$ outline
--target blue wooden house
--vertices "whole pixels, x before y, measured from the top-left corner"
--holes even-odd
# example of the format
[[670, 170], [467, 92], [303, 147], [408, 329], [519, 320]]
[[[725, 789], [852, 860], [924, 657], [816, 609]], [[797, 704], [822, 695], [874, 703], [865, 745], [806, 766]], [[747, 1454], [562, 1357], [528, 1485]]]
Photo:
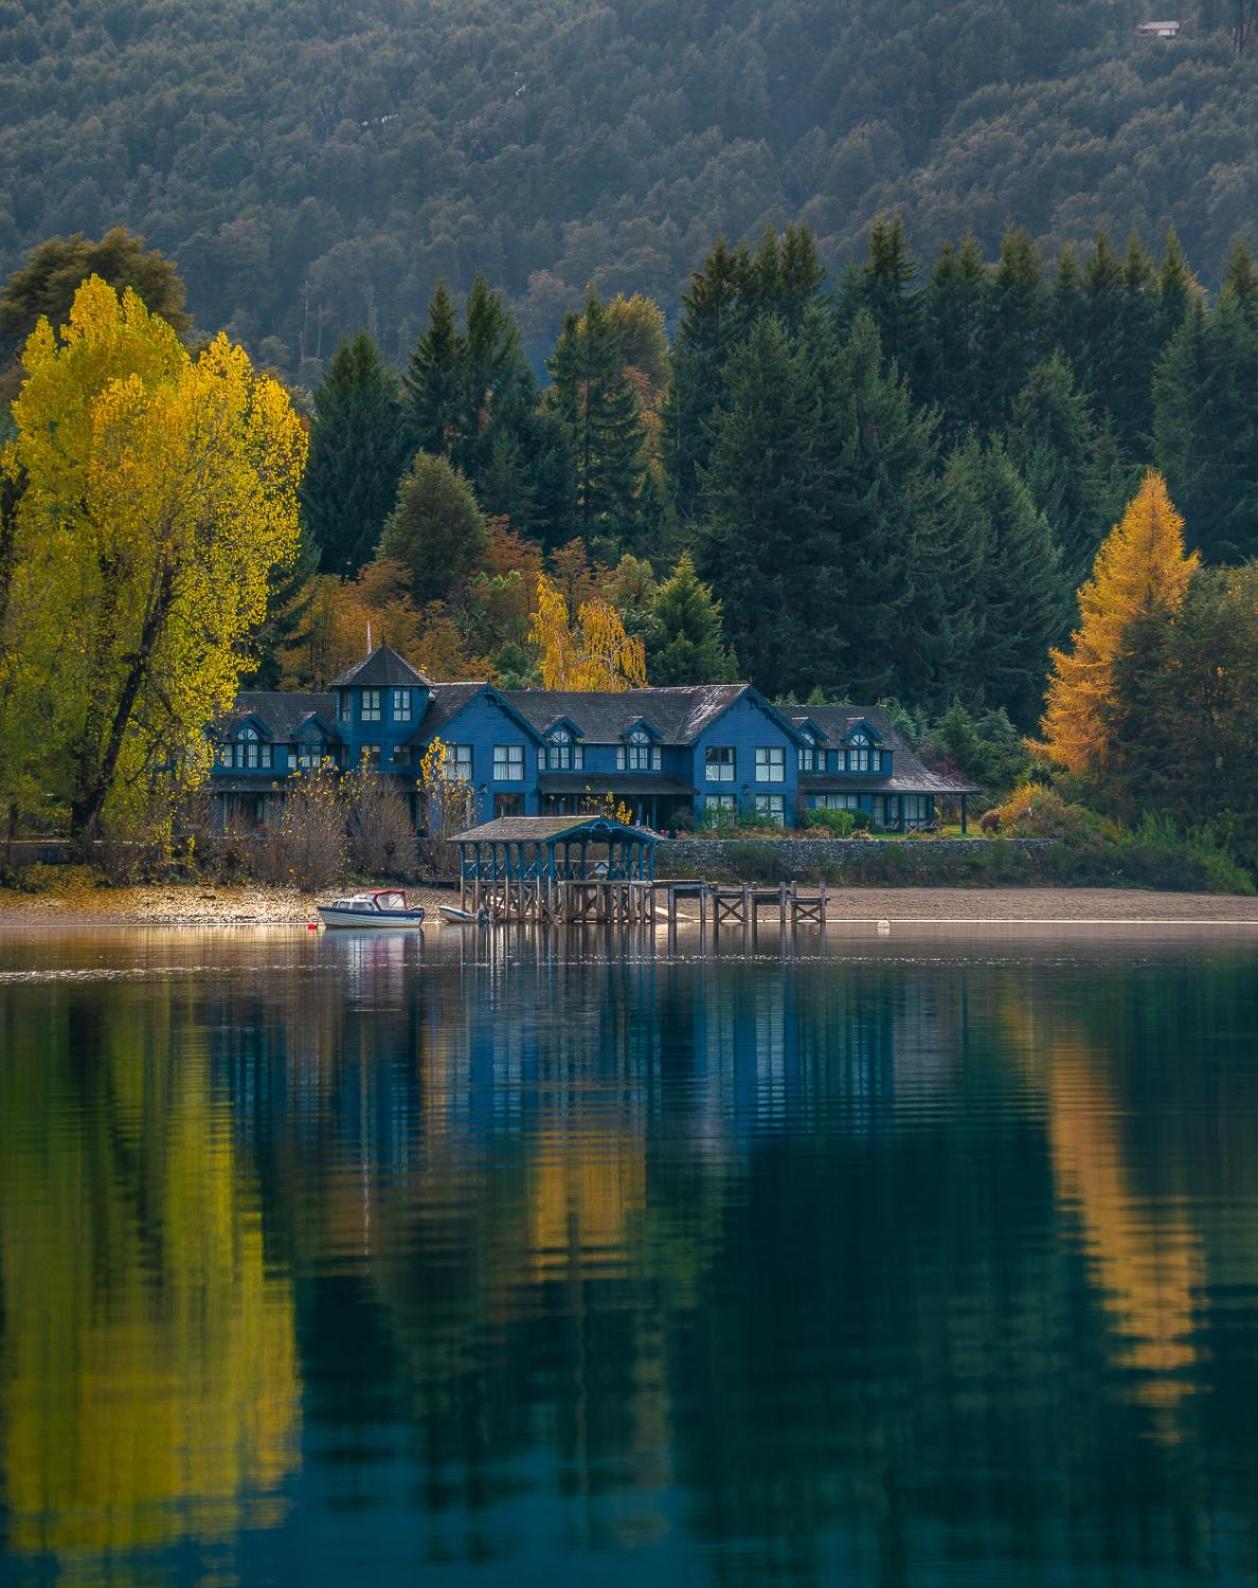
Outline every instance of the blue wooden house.
[[343, 772], [366, 766], [392, 779], [414, 807], [421, 759], [435, 738], [445, 744], [450, 772], [473, 789], [477, 822], [499, 817], [577, 814], [609, 795], [641, 824], [656, 830], [691, 827], [706, 815], [749, 815], [788, 828], [807, 824], [812, 809], [864, 810], [878, 829], [903, 830], [932, 824], [938, 797], [960, 798], [962, 809], [975, 786], [924, 767], [899, 738], [885, 714], [874, 708], [775, 706], [748, 684], [697, 685], [603, 693], [503, 690], [485, 682], [431, 683], [388, 647], [380, 647], [320, 693], [243, 691], [229, 714], [208, 729], [216, 749], [212, 783], [217, 819], [224, 826], [263, 826], [275, 820], [293, 774], [328, 764]]

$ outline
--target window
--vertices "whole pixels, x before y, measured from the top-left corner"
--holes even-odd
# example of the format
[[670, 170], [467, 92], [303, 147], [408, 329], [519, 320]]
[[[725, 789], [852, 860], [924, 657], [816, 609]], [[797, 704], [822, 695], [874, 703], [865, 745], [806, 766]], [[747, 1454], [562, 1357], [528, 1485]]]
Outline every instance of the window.
[[763, 818], [767, 818], [775, 824], [781, 826], [785, 826], [784, 815], [784, 797], [779, 794], [757, 794], [755, 798], [755, 810], [757, 815]]
[[798, 769], [802, 772], [813, 772], [816, 768], [818, 757], [815, 741], [810, 734], [804, 733], [803, 742], [798, 751]]
[[705, 749], [705, 777], [707, 782], [735, 782], [735, 751], [733, 747], [725, 746], [712, 746]]
[[445, 766], [445, 774], [448, 779], [470, 783], [473, 781], [473, 746], [469, 744], [454, 744], [447, 747]]
[[736, 797], [731, 794], [707, 794], [704, 799], [704, 805], [705, 811], [716, 812], [734, 812], [737, 807]]
[[272, 746], [269, 744], [261, 744], [259, 748], [260, 765], [264, 768], [272, 768]]
[[838, 810], [847, 809], [854, 810], [859, 808], [859, 797], [854, 794], [819, 794], [809, 798], [809, 806], [814, 809], [825, 810]]
[[776, 783], [785, 781], [785, 751], [784, 747], [768, 746], [760, 746], [755, 749], [755, 781], [762, 783]]
[[234, 746], [230, 744], [219, 745], [218, 756], [219, 764], [223, 767], [229, 769], [234, 766], [235, 757]]
[[338, 721], [349, 722], [352, 718], [351, 696], [348, 690], [341, 690], [338, 696]]
[[298, 760], [298, 767], [305, 771], [314, 771], [320, 767], [324, 752], [321, 742], [314, 740], [302, 741], [299, 747]]
[[524, 777], [524, 746], [517, 744], [495, 745], [493, 752], [493, 776], [495, 781], [522, 781]]
[[636, 729], [627, 735], [626, 744], [617, 747], [617, 769], [642, 772], [651, 771], [660, 772], [662, 761], [660, 748], [652, 745], [650, 737], [644, 730]]
[[548, 767], [551, 771], [582, 770], [584, 765], [583, 747], [574, 743], [572, 735], [565, 729], [558, 728], [549, 733], [549, 749], [539, 751], [539, 769], [544, 770]]
[[412, 701], [411, 690], [404, 688], [395, 688], [392, 692], [392, 711], [393, 719], [398, 722], [410, 722], [412, 715]]
[[925, 795], [903, 795], [902, 800], [902, 817], [906, 823], [922, 822], [929, 819], [929, 803], [930, 797]]
[[360, 747], [360, 764], [365, 768], [373, 770], [379, 770], [381, 758], [381, 746], [373, 744], [367, 744]]
[[494, 818], [524, 815], [524, 795], [519, 793], [500, 793], [493, 796], [493, 814]]
[[381, 720], [381, 691], [377, 689], [362, 689], [361, 720], [365, 722], [377, 722]]

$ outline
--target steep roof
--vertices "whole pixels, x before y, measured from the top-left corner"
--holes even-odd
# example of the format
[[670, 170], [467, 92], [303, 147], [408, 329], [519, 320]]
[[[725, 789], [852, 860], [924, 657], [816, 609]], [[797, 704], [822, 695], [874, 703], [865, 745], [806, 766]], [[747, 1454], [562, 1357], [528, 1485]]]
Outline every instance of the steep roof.
[[239, 693], [230, 711], [209, 725], [215, 732], [226, 733], [243, 721], [252, 717], [261, 723], [274, 740], [282, 742], [294, 738], [302, 723], [312, 715], [320, 717], [335, 736], [336, 697], [329, 693], [245, 690]]
[[463, 681], [433, 684], [428, 707], [413, 738], [427, 738], [436, 733], [481, 692], [487, 687], [485, 681]]
[[863, 721], [873, 728], [886, 748], [893, 752], [893, 770], [891, 774], [801, 774], [800, 782], [803, 790], [842, 789], [854, 792], [923, 793], [957, 794], [983, 792], [980, 788], [967, 779], [926, 767], [897, 733], [886, 713], [878, 708], [850, 706], [818, 706], [788, 705], [781, 708], [785, 716], [797, 726], [811, 720], [826, 734], [831, 747], [840, 745], [850, 730]]
[[335, 689], [350, 687], [429, 687], [429, 681], [386, 644], [378, 647], [366, 658], [332, 681], [330, 688]]
[[568, 718], [579, 726], [587, 743], [616, 743], [640, 719], [647, 718], [665, 743], [682, 744], [692, 741], [704, 728], [749, 689], [746, 683], [635, 689], [622, 692], [596, 692], [521, 690], [503, 691], [503, 696], [540, 735], [559, 719]]

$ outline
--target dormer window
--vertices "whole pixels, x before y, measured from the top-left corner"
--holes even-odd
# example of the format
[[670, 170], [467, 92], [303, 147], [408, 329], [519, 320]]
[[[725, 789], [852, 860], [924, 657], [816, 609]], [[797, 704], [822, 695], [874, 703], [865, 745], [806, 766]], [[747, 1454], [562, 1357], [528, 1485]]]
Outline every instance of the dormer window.
[[236, 758], [237, 767], [248, 769], [271, 768], [271, 746], [260, 742], [257, 730], [247, 725], [239, 731]]
[[361, 721], [366, 722], [379, 722], [381, 718], [381, 690], [377, 688], [364, 688], [361, 693], [362, 697], [361, 706]]
[[548, 733], [546, 747], [539, 749], [539, 769], [555, 771], [582, 770], [584, 765], [583, 747], [575, 742], [573, 734], [565, 727], [556, 727]]
[[662, 759], [660, 748], [654, 745], [646, 729], [634, 728], [627, 733], [623, 744], [617, 747], [617, 770], [635, 772], [657, 772], [661, 770]]
[[816, 741], [813, 735], [805, 729], [802, 734], [802, 742], [798, 750], [798, 767], [801, 772], [813, 772], [817, 766], [817, 752]]

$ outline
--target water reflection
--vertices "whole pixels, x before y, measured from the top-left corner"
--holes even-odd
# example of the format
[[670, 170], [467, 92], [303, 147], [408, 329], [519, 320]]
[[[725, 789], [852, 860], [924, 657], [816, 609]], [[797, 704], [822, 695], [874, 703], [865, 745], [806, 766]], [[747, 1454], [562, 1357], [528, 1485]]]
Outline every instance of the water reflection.
[[143, 1560], [175, 1579], [227, 1569], [252, 1582], [462, 1579], [479, 1568], [579, 1582], [650, 1570], [729, 1583], [1128, 1580], [1253, 1570], [1258, 1438], [1244, 1409], [1258, 1385], [1258, 1182], [1251, 1143], [1258, 1110], [1258, 973], [1247, 943], [1008, 942], [807, 943], [814, 953], [665, 955], [648, 939], [546, 937], [523, 931], [460, 937], [153, 936], [0, 945], [0, 1233], [6, 1546], [10, 1560], [69, 1566]]

